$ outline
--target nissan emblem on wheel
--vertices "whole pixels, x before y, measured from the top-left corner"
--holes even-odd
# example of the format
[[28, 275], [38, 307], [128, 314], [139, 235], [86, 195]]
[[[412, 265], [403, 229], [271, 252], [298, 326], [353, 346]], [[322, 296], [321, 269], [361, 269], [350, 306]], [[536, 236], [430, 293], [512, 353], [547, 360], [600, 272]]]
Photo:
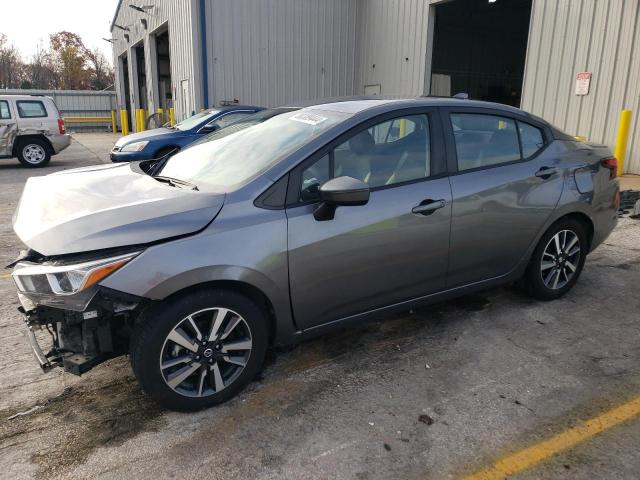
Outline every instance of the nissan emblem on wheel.
[[[142, 389], [166, 408], [188, 412], [216, 405], [236, 395], [260, 373], [268, 347], [289, 344], [383, 314], [410, 309], [502, 284], [517, 282], [533, 297], [546, 302], [564, 296], [577, 282], [588, 254], [606, 239], [616, 224], [619, 198], [616, 160], [605, 146], [577, 141], [540, 118], [513, 107], [459, 98], [388, 99], [356, 97], [262, 111], [236, 125], [221, 129], [161, 159], [86, 167], [28, 179], [13, 220], [13, 228], [26, 247], [11, 266], [32, 350], [43, 370], [58, 367], [79, 375], [110, 358], [127, 354]], [[34, 331], [44, 327], [52, 333], [52, 345], [41, 345]], [[22, 152], [27, 162], [37, 162], [42, 153], [35, 144]]]

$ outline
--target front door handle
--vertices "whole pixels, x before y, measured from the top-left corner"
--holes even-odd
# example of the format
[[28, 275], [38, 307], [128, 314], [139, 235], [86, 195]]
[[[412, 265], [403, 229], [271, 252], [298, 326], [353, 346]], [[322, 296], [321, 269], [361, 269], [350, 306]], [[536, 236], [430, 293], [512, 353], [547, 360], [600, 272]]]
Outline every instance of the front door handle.
[[536, 177], [544, 179], [547, 179], [558, 172], [557, 168], [553, 167], [541, 167], [535, 174]]
[[412, 208], [412, 213], [416, 214], [425, 215], [430, 215], [435, 211], [441, 208], [445, 207], [447, 202], [443, 199], [437, 200], [428, 199], [423, 201], [418, 205]]

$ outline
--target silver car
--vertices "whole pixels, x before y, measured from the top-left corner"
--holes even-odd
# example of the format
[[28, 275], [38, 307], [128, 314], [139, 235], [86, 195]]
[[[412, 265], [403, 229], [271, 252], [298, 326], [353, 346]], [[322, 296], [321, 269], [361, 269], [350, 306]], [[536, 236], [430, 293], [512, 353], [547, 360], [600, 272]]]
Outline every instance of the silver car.
[[71, 141], [71, 136], [67, 134], [64, 122], [52, 98], [39, 95], [0, 95], [0, 158], [9, 158], [16, 157], [25, 167], [44, 167], [49, 163], [51, 156], [57, 154], [69, 146]]
[[[533, 115], [502, 105], [458, 99], [421, 98], [404, 100], [365, 99], [319, 104], [287, 111], [258, 124], [211, 138], [162, 161], [92, 167], [29, 179], [14, 218], [14, 230], [28, 247], [14, 264], [13, 274], [35, 354], [44, 369], [59, 366], [79, 375], [110, 357], [127, 354], [142, 388], [166, 408], [187, 411], [211, 406], [234, 396], [260, 371], [268, 346], [287, 344], [384, 313], [408, 309], [518, 280], [535, 299], [552, 300], [566, 294], [577, 281], [588, 253], [598, 246], [615, 227], [619, 195], [615, 160], [606, 147], [579, 142]], [[34, 331], [44, 327], [51, 331], [53, 347], [45, 354]]]

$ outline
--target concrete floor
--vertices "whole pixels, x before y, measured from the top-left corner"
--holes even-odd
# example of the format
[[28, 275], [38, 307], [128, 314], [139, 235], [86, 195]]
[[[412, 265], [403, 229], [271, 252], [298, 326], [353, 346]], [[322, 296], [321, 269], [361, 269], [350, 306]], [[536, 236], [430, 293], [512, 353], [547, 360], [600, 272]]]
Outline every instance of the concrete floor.
[[[219, 407], [191, 415], [164, 412], [140, 393], [125, 358], [115, 359], [78, 378], [60, 372], [40, 373], [21, 334], [22, 326], [13, 285], [6, 273], [0, 275], [0, 478], [97, 478], [322, 479], [459, 478], [511, 453], [640, 395], [640, 221], [624, 218], [609, 239], [590, 255], [579, 283], [564, 299], [548, 303], [534, 302], [512, 287], [501, 288], [335, 333], [285, 351], [271, 351], [265, 372], [235, 399]], [[630, 420], [515, 477], [526, 479], [632, 479], [640, 473], [640, 417]], [[10, 219], [26, 177], [103, 161], [116, 136], [101, 134], [82, 135], [45, 170], [26, 170], [13, 160], [0, 163], [0, 261], [7, 264], [22, 246], [12, 232]], [[32, 412], [9, 420], [15, 413]]]

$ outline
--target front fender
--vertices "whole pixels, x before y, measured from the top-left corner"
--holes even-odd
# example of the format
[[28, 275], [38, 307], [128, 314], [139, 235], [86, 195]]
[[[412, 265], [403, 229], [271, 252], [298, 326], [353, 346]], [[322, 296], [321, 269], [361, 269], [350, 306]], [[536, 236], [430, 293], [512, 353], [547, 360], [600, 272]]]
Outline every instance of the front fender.
[[205, 283], [220, 281], [241, 282], [261, 291], [269, 300], [274, 309], [277, 323], [276, 338], [277, 343], [288, 343], [297, 329], [294, 324], [289, 301], [286, 225], [286, 216], [283, 210], [266, 210], [236, 204], [224, 206], [216, 220], [199, 234], [152, 246], [122, 268], [104, 280], [100, 285], [130, 294], [154, 300], [162, 300], [177, 292]]

